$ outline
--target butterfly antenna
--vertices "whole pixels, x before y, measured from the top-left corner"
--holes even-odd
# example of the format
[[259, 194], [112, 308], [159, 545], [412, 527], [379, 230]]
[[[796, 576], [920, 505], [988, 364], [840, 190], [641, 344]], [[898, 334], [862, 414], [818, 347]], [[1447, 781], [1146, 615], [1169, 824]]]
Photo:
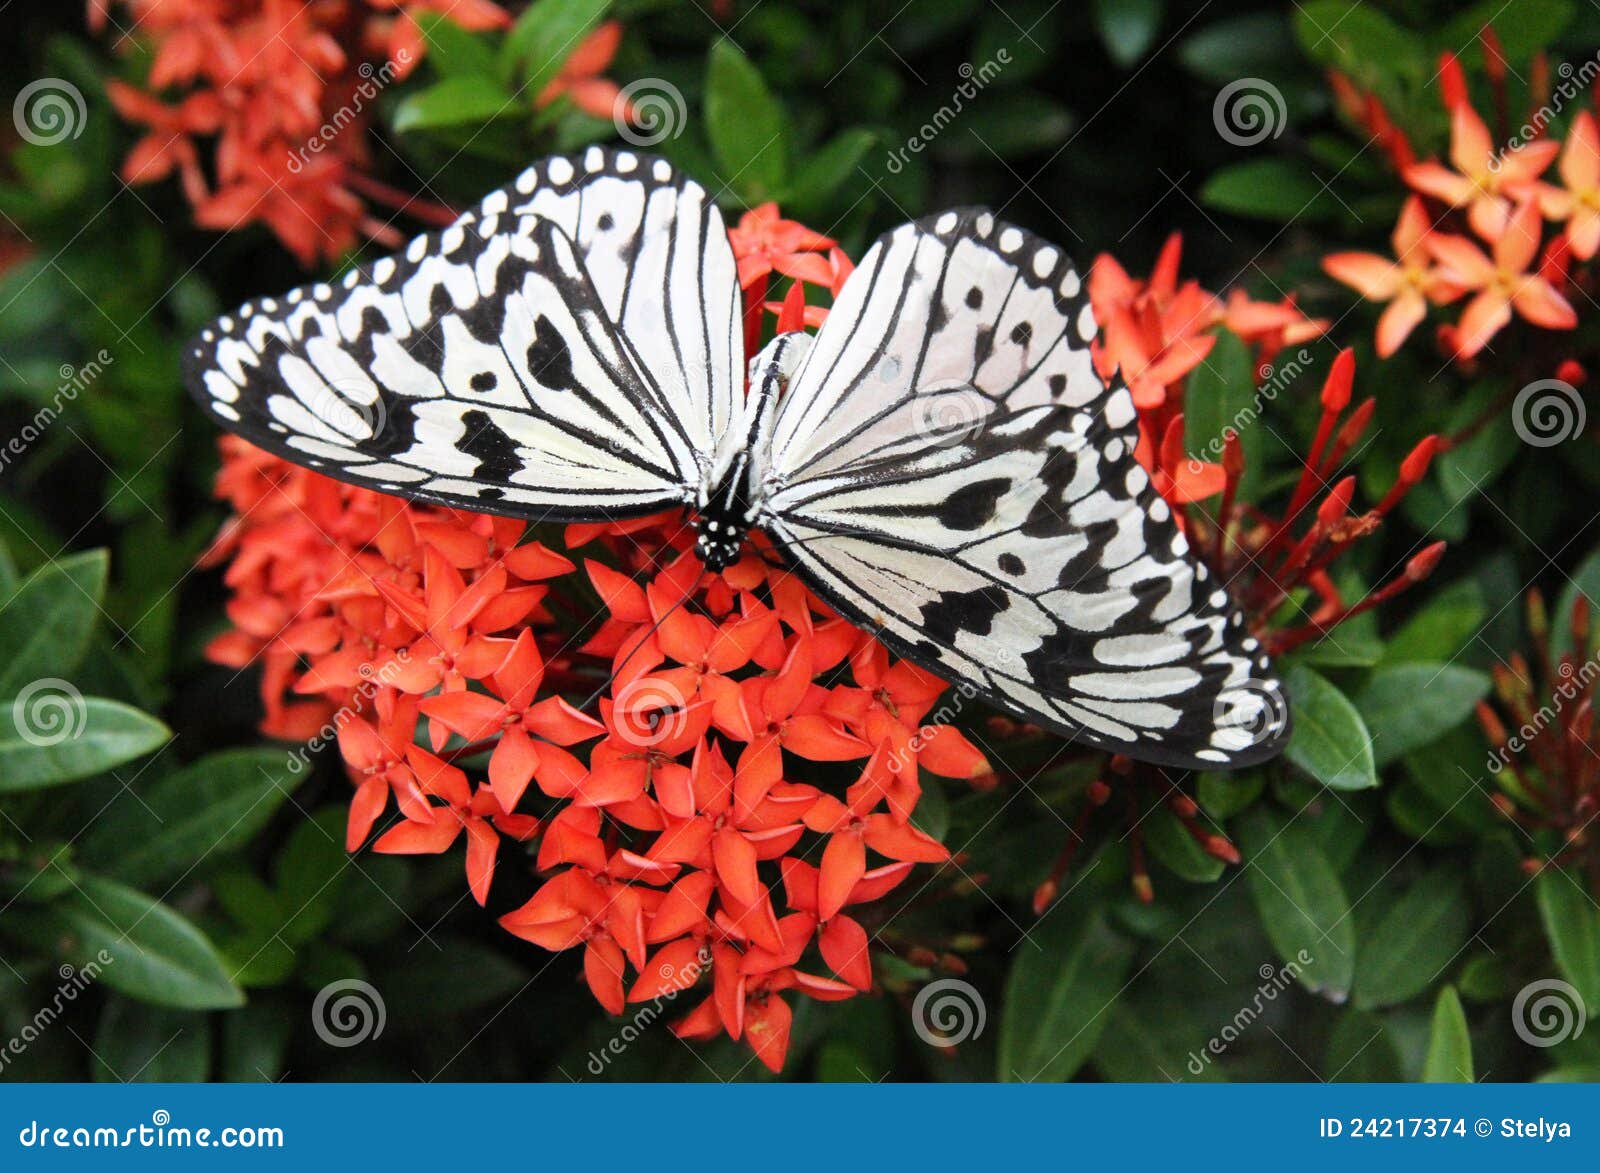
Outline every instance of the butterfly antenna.
[[582, 712], [588, 712], [598, 699], [610, 689], [618, 676], [631, 660], [660, 629], [668, 619], [688, 602], [699, 588], [707, 572], [703, 572], [680, 599], [665, 611], [661, 615], [627, 655], [613, 669], [601, 686], [592, 693], [578, 709]]

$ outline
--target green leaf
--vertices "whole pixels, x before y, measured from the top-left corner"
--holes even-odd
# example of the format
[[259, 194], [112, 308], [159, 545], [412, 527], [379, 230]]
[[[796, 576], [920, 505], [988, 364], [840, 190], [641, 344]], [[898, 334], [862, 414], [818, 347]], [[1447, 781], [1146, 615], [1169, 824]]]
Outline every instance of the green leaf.
[[1241, 817], [1237, 826], [1253, 897], [1267, 936], [1283, 961], [1296, 967], [1296, 978], [1309, 989], [1340, 1003], [1347, 996], [1353, 978], [1356, 946], [1354, 924], [1348, 900], [1336, 873], [1314, 836], [1306, 829], [1286, 821], [1280, 813], [1257, 806]]
[[1369, 731], [1375, 765], [1380, 767], [1411, 750], [1432, 743], [1470, 717], [1477, 702], [1488, 693], [1491, 683], [1486, 674], [1453, 664], [1418, 663], [1381, 669], [1374, 673], [1356, 701], [1356, 707]]
[[407, 96], [398, 106], [393, 117], [393, 128], [396, 133], [465, 125], [480, 125], [531, 106], [531, 100], [526, 102], [506, 92], [492, 79], [477, 74], [446, 78], [425, 89]]
[[1348, 0], [1310, 0], [1296, 6], [1294, 29], [1303, 52], [1314, 61], [1368, 80], [1382, 74], [1417, 77], [1429, 66], [1428, 52], [1420, 37], [1402, 27], [1371, 6]]
[[107, 551], [93, 550], [47, 563], [32, 574], [0, 609], [0, 696], [12, 698], [37, 681], [68, 676], [82, 659], [101, 610], [109, 563]]
[[1298, 664], [1288, 672], [1285, 683], [1290, 698], [1293, 729], [1286, 753], [1289, 760], [1308, 775], [1333, 789], [1352, 790], [1377, 786], [1373, 749], [1368, 731], [1357, 709], [1340, 690], [1316, 672]]
[[1020, 945], [1006, 983], [998, 1049], [998, 1077], [1004, 1081], [1065, 1081], [1093, 1054], [1135, 954], [1133, 944], [1108, 926], [1103, 909], [1067, 899], [1050, 910]]
[[1219, 20], [1187, 36], [1178, 47], [1178, 58], [1183, 66], [1198, 77], [1219, 87], [1244, 77], [1271, 77], [1283, 70], [1286, 62], [1297, 60], [1296, 50], [1285, 16], [1276, 12], [1258, 12]]
[[1164, 10], [1164, 0], [1094, 0], [1094, 15], [1096, 26], [1112, 60], [1120, 67], [1126, 68], [1137, 62], [1150, 48], [1159, 32]]
[[1593, 1013], [1600, 1013], [1600, 915], [1579, 878], [1562, 868], [1550, 867], [1541, 873], [1536, 883], [1537, 903], [1553, 957], [1560, 972], [1576, 989], [1585, 1006]]
[[95, 775], [157, 748], [171, 738], [171, 731], [155, 718], [120, 702], [80, 695], [65, 681], [40, 681], [41, 685], [57, 684], [60, 688], [39, 688], [0, 702], [0, 793], [48, 787]]
[[209, 1078], [212, 1026], [209, 1014], [144, 1005], [120, 996], [108, 999], [95, 1035], [93, 1076], [96, 1082], [204, 1082]]
[[855, 176], [857, 167], [863, 157], [880, 139], [878, 132], [861, 128], [852, 128], [841, 132], [807, 158], [800, 167], [786, 194], [785, 205], [797, 213], [825, 205]]
[[1118, 1082], [1226, 1082], [1228, 1077], [1215, 1056], [1207, 1054], [1202, 1042], [1205, 1032], [1184, 1006], [1165, 1004], [1144, 1007], [1124, 997], [1107, 1014], [1108, 1021], [1093, 1055], [1093, 1065], [1103, 1078]]
[[223, 1016], [219, 1080], [229, 1082], [275, 1082], [282, 1074], [293, 1031], [289, 1009], [266, 1000], [253, 1001], [249, 1004]]
[[79, 844], [80, 852], [104, 873], [138, 885], [185, 874], [210, 858], [223, 855], [253, 839], [301, 779], [289, 768], [289, 755], [282, 750], [242, 749], [212, 754], [157, 782], [139, 794], [123, 792], [100, 814]]
[[1365, 1008], [1379, 1008], [1404, 1002], [1428, 989], [1458, 957], [1468, 937], [1470, 913], [1464, 876], [1452, 866], [1440, 866], [1423, 875], [1397, 900], [1390, 903], [1384, 916], [1359, 944], [1354, 991], [1355, 1004]]
[[1249, 807], [1260, 797], [1265, 785], [1265, 775], [1261, 771], [1246, 770], [1226, 773], [1208, 772], [1200, 775], [1197, 785], [1197, 799], [1201, 807], [1215, 819], [1227, 819]]
[[1184, 400], [1185, 446], [1190, 458], [1213, 463], [1220, 462], [1228, 434], [1237, 435], [1245, 457], [1246, 470], [1260, 466], [1261, 431], [1256, 422], [1262, 405], [1256, 393], [1255, 365], [1248, 347], [1232, 332], [1219, 328], [1212, 350], [1191, 374]]
[[290, 944], [307, 942], [320, 933], [332, 919], [338, 897], [350, 862], [342, 844], [346, 815], [342, 808], [328, 807], [296, 826], [277, 861], [276, 872], [280, 899], [287, 914], [287, 920], [277, 928]]
[[1435, 36], [1436, 43], [1458, 53], [1470, 70], [1481, 66], [1482, 52], [1479, 34], [1485, 26], [1492, 26], [1500, 40], [1503, 53], [1508, 61], [1514, 63], [1529, 59], [1539, 52], [1550, 48], [1572, 21], [1575, 5], [1568, 0], [1517, 0], [1514, 8], [1506, 9], [1503, 0], [1481, 0], [1478, 4], [1456, 14]]
[[217, 1009], [241, 1005], [244, 999], [206, 936], [176, 911], [143, 893], [112, 880], [85, 875], [71, 894], [42, 910], [12, 911], [7, 928], [68, 962], [85, 966], [92, 958], [101, 966], [98, 981], [138, 1000], [181, 1009]]
[[1211, 174], [1200, 189], [1199, 201], [1206, 206], [1236, 215], [1280, 222], [1303, 220], [1327, 215], [1338, 210], [1338, 205], [1304, 163], [1286, 158], [1249, 159]]
[[1442, 589], [1428, 600], [1421, 611], [1405, 623], [1389, 640], [1381, 661], [1386, 665], [1426, 661], [1448, 661], [1457, 655], [1471, 638], [1482, 628], [1486, 614], [1482, 588], [1475, 580], [1465, 579]]
[[1472, 1047], [1464, 1011], [1459, 997], [1454, 987], [1446, 986], [1440, 992], [1435, 1004], [1420, 1082], [1436, 1083], [1459, 1082], [1474, 1083]]
[[1330, 1032], [1322, 1070], [1323, 1078], [1331, 1082], [1397, 1082], [1401, 1080], [1400, 1062], [1383, 1020], [1377, 1016], [1355, 1009], [1348, 1009], [1342, 1014]]
[[486, 38], [470, 32], [441, 12], [419, 11], [413, 14], [421, 29], [426, 46], [428, 63], [441, 77], [480, 76], [494, 78], [496, 71], [496, 55]]
[[1170, 870], [1183, 879], [1198, 883], [1213, 883], [1221, 876], [1224, 866], [1223, 862], [1205, 851], [1172, 812], [1165, 807], [1155, 807], [1148, 812], [1140, 825], [1152, 855]]
[[725, 173], [722, 179], [753, 204], [773, 197], [784, 188], [788, 173], [787, 129], [784, 113], [758, 70], [729, 39], [713, 44], [707, 69], [705, 107], [707, 131], [716, 160]]
[[540, 0], [527, 8], [514, 24], [502, 46], [500, 62], [502, 77], [507, 83], [520, 76], [522, 84], [520, 95], [530, 107], [586, 36], [600, 21], [609, 6], [608, 0]]

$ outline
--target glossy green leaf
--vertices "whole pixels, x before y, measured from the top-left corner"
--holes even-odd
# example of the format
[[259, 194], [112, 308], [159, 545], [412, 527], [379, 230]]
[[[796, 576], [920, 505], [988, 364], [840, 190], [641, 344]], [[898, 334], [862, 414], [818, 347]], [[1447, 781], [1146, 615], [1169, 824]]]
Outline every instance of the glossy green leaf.
[[67, 681], [45, 681], [39, 687], [0, 702], [0, 793], [49, 787], [96, 775], [158, 748], [171, 737], [171, 731], [157, 719], [120, 702], [93, 697], [83, 698]]
[[1156, 807], [1148, 812], [1140, 823], [1147, 846], [1154, 858], [1183, 879], [1198, 883], [1211, 883], [1219, 879], [1225, 866], [1223, 862], [1205, 851], [1173, 813], [1165, 807]]
[[1020, 944], [1005, 985], [998, 1050], [998, 1076], [1003, 1081], [1061, 1081], [1070, 1078], [1093, 1053], [1132, 961], [1134, 944], [1108, 926], [1103, 909], [1063, 900], [1029, 931], [1029, 939]]
[[1249, 349], [1234, 333], [1220, 328], [1210, 352], [1190, 376], [1184, 400], [1185, 449], [1192, 459], [1219, 464], [1228, 434], [1236, 435], [1246, 458], [1246, 470], [1259, 468], [1263, 425], [1259, 419], [1263, 404], [1257, 394], [1256, 367]]
[[26, 936], [33, 944], [81, 967], [94, 959], [100, 964], [99, 982], [139, 1000], [182, 1009], [216, 1009], [240, 1005], [244, 999], [207, 937], [180, 913], [140, 891], [103, 877], [83, 876], [74, 891], [48, 907], [16, 915], [7, 927]]
[[1093, 9], [1096, 26], [1112, 60], [1118, 65], [1125, 68], [1137, 62], [1152, 46], [1160, 29], [1164, 8], [1164, 0], [1095, 0]]
[[1421, 1082], [1474, 1082], [1472, 1046], [1464, 1011], [1459, 996], [1453, 987], [1447, 986], [1440, 991], [1435, 1004], [1421, 1076]]
[[1418, 879], [1396, 900], [1385, 900], [1386, 911], [1375, 927], [1367, 932], [1358, 947], [1354, 995], [1355, 1004], [1367, 1008], [1378, 1008], [1404, 1002], [1432, 987], [1459, 958], [1470, 930], [1470, 908], [1465, 877], [1454, 867], [1442, 864]]
[[104, 549], [71, 555], [45, 564], [28, 577], [0, 608], [0, 697], [14, 697], [35, 683], [69, 676], [81, 660], [100, 615], [110, 560]]
[[291, 771], [287, 751], [268, 749], [238, 749], [208, 756], [134, 793], [124, 791], [99, 815], [79, 845], [81, 854], [102, 872], [139, 885], [184, 874], [248, 842], [258, 833], [305, 775]]
[[94, 1037], [92, 1077], [98, 1082], [178, 1083], [207, 1081], [210, 1075], [213, 1026], [211, 1016], [200, 1012], [145, 1005], [121, 996], [108, 999]]
[[409, 95], [399, 105], [395, 112], [392, 125], [396, 133], [487, 123], [497, 118], [531, 107], [531, 100], [514, 97], [490, 78], [475, 74], [446, 78], [425, 89]]
[[1304, 163], [1273, 157], [1239, 162], [1212, 174], [1200, 188], [1199, 199], [1203, 205], [1236, 215], [1278, 222], [1298, 221], [1325, 215], [1339, 206]]
[[788, 172], [787, 128], [784, 113], [758, 70], [731, 40], [719, 40], [711, 49], [706, 78], [706, 130], [722, 174], [721, 179], [754, 203], [773, 197], [784, 188]]
[[502, 76], [507, 83], [520, 79], [520, 95], [528, 109], [589, 33], [600, 21], [609, 7], [609, 0], [539, 0], [526, 8], [508, 33], [501, 50]]
[[1591, 1015], [1600, 1015], [1600, 909], [1596, 908], [1580, 877], [1563, 869], [1551, 867], [1541, 873], [1536, 883], [1537, 901], [1543, 926], [1557, 967], [1564, 978], [1574, 986]]
[[1298, 664], [1288, 672], [1285, 682], [1290, 702], [1293, 727], [1286, 754], [1290, 761], [1316, 780], [1334, 789], [1355, 790], [1377, 786], [1376, 767], [1369, 733], [1357, 709], [1341, 691], [1320, 674]]
[[1313, 834], [1274, 811], [1258, 805], [1238, 820], [1237, 829], [1251, 892], [1264, 929], [1285, 965], [1295, 965], [1297, 979], [1307, 988], [1336, 1001], [1344, 1001], [1352, 985], [1356, 949], [1355, 928], [1345, 890]]
[[1419, 663], [1398, 665], [1377, 670], [1356, 699], [1356, 707], [1370, 734], [1375, 765], [1380, 767], [1411, 750], [1433, 742], [1469, 718], [1477, 702], [1487, 694], [1491, 683], [1488, 675], [1456, 664]]

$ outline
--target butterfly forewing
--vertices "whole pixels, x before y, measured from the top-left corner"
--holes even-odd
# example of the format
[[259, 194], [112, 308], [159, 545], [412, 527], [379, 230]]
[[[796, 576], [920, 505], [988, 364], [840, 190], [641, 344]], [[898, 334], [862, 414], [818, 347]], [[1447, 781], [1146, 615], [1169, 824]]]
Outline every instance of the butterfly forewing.
[[1135, 458], [1135, 411], [1126, 388], [1102, 383], [1089, 358], [1095, 323], [1079, 278], [1059, 250], [982, 212], [947, 213], [894, 231], [874, 246], [846, 286], [792, 383], [776, 424], [771, 495], [762, 522], [814, 587], [844, 612], [932, 671], [967, 682], [1004, 709], [1102, 746], [1177, 765], [1235, 764], [1275, 753], [1288, 727], [1281, 692], [1219, 583], [1193, 557], [1167, 506]]
[[[536, 518], [577, 519], [645, 513], [689, 500], [702, 480], [711, 429], [730, 414], [736, 338], [729, 307], [738, 294], [726, 234], [703, 189], [658, 160], [595, 149], [581, 159], [547, 159], [448, 228], [416, 238], [402, 253], [354, 268], [343, 280], [251, 302], [203, 330], [186, 357], [186, 381], [203, 406], [225, 426], [270, 451], [352, 483], [467, 508]], [[707, 288], [719, 288], [715, 306], [703, 300]]]

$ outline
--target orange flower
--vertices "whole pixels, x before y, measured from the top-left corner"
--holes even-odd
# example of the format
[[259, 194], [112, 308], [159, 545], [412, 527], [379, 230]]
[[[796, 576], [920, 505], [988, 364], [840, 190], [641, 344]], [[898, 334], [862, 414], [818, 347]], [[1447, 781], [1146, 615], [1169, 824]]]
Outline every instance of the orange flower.
[[776, 204], [769, 202], [744, 213], [729, 235], [737, 260], [739, 285], [747, 290], [772, 272], [826, 287], [833, 286], [838, 268], [820, 254], [834, 247], [835, 241], [795, 221], [781, 218]]
[[1574, 118], [1559, 164], [1563, 187], [1547, 212], [1553, 212], [1553, 218], [1566, 220], [1565, 234], [1573, 255], [1582, 260], [1590, 260], [1600, 248], [1600, 136], [1594, 116], [1584, 109]]
[[549, 106], [563, 96], [568, 97], [576, 108], [596, 118], [609, 119], [616, 117], [631, 119], [632, 111], [625, 106], [618, 110], [620, 91], [616, 83], [600, 75], [609, 67], [621, 42], [623, 31], [621, 22], [606, 21], [589, 33], [567, 59], [560, 70], [537, 97], [535, 104], [539, 109]]
[[1323, 261], [1323, 269], [1336, 279], [1356, 289], [1365, 299], [1389, 303], [1379, 320], [1375, 337], [1379, 357], [1390, 357], [1426, 315], [1428, 303], [1445, 304], [1460, 296], [1463, 289], [1449, 281], [1435, 264], [1426, 245], [1432, 229], [1421, 200], [1413, 195], [1406, 200], [1391, 238], [1396, 261], [1372, 253], [1344, 252], [1327, 255]]
[[1478, 353], [1512, 318], [1513, 311], [1531, 323], [1549, 329], [1572, 329], [1578, 322], [1572, 306], [1543, 275], [1526, 271], [1537, 255], [1541, 239], [1542, 223], [1536, 203], [1531, 197], [1516, 206], [1494, 246], [1492, 260], [1468, 239], [1457, 235], [1436, 234], [1429, 238], [1426, 245], [1443, 267], [1446, 279], [1466, 290], [1478, 291], [1463, 312], [1458, 327], [1457, 356], [1465, 359]]
[[1175, 232], [1165, 243], [1148, 282], [1135, 281], [1109, 253], [1097, 256], [1089, 280], [1090, 298], [1102, 330], [1103, 347], [1129, 385], [1136, 406], [1145, 412], [1164, 405], [1169, 387], [1182, 381], [1209, 353], [1217, 339], [1207, 332], [1221, 314], [1215, 298], [1192, 279], [1178, 285], [1178, 269], [1182, 240]]
[[1536, 183], [1561, 148], [1557, 142], [1539, 141], [1497, 154], [1487, 128], [1471, 106], [1463, 102], [1453, 106], [1450, 156], [1455, 172], [1432, 160], [1405, 168], [1404, 179], [1414, 190], [1441, 200], [1452, 207], [1466, 208], [1472, 229], [1485, 241], [1496, 241], [1505, 229], [1513, 203], [1536, 191]]

